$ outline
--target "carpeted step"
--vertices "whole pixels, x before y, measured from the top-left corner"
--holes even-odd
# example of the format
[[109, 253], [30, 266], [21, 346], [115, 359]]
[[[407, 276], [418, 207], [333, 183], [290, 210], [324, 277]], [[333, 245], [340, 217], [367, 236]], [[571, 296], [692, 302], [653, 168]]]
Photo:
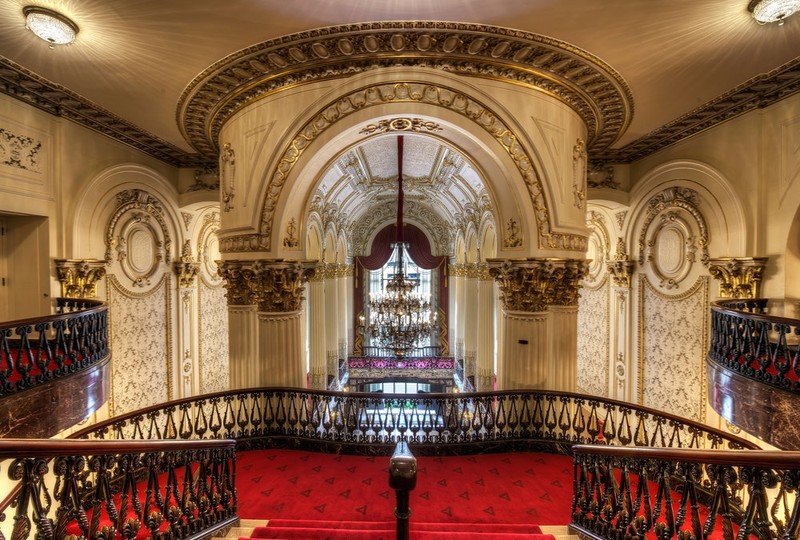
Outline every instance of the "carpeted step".
[[[534, 534], [542, 534], [543, 530], [539, 526], [531, 524], [505, 523], [449, 523], [415, 522], [411, 521], [410, 526], [410, 531], [437, 531], [460, 532], [508, 532]], [[290, 527], [299, 528], [303, 527], [321, 529], [351, 529], [394, 530], [397, 522], [391, 521], [347, 521], [313, 520], [272, 519], [268, 521], [267, 527]]]
[[[271, 520], [267, 527], [257, 527], [250, 538], [294, 540], [391, 540], [396, 538], [395, 524], [391, 522], [329, 522], [309, 520]], [[487, 524], [465, 523], [411, 523], [410, 540], [442, 540], [451, 539], [454, 533], [458, 533], [459, 540], [555, 540], [554, 535], [542, 534], [537, 526], [525, 524]]]

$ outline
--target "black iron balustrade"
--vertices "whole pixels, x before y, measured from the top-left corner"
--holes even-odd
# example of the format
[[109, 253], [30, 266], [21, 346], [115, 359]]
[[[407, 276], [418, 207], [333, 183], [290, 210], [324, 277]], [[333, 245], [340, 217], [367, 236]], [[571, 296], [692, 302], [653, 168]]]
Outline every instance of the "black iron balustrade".
[[798, 538], [800, 531], [800, 498], [797, 493], [800, 482], [800, 452], [775, 452], [744, 450], [714, 452], [680, 449], [639, 449], [607, 447], [574, 446], [574, 492], [572, 506], [572, 526], [589, 537], [615, 539], [640, 539], [653, 537], [659, 540], [704, 540], [713, 534], [726, 540], [743, 539], [754, 536], [761, 540]]
[[701, 424], [647, 408], [623, 402], [560, 392], [518, 391], [464, 394], [388, 395], [279, 388], [261, 388], [232, 391], [178, 400], [125, 415], [86, 428], [73, 436], [96, 439], [135, 439], [174, 438], [178, 439], [227, 438], [237, 439], [242, 446], [264, 444], [265, 439], [288, 440], [318, 447], [330, 444], [339, 449], [346, 445], [365, 448], [392, 447], [402, 439], [422, 452], [447, 452], [446, 447], [468, 444], [489, 445], [540, 442], [547, 444], [589, 444], [686, 448], [757, 448], [745, 440]]
[[434, 356], [416, 357], [386, 357], [364, 356], [352, 356], [348, 358], [348, 365], [350, 369], [368, 369], [372, 370], [387, 369], [413, 369], [420, 370], [443, 369], [455, 370], [455, 359], [452, 357], [438, 357]]
[[737, 300], [719, 301], [712, 304], [712, 333], [708, 358], [717, 364], [744, 376], [772, 386], [800, 394], [800, 320], [773, 316], [765, 314], [767, 299], [756, 300]]
[[238, 522], [235, 480], [235, 441], [103, 441], [19, 439], [0, 439], [0, 458], [10, 479], [19, 483], [17, 487], [2, 504], [3, 537], [20, 540], [33, 536], [40, 540], [53, 540], [71, 537], [115, 539], [145, 537], [164, 539], [207, 537]]
[[[407, 358], [432, 357], [441, 356], [441, 346], [422, 346], [405, 351], [404, 357]], [[380, 357], [384, 358], [397, 356], [395, 349], [372, 346], [362, 346], [362, 355], [366, 357]]]
[[0, 323], [0, 397], [5, 396], [72, 374], [89, 367], [108, 357], [108, 338], [107, 305], [98, 300], [58, 298], [56, 308], [57, 314], [43, 317]]

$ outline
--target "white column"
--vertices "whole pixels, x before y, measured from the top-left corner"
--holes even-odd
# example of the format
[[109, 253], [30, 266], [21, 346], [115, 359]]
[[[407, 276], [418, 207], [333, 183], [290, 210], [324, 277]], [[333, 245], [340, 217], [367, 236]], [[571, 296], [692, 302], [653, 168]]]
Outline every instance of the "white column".
[[258, 361], [258, 331], [257, 306], [235, 306], [228, 307], [229, 330], [230, 388], [235, 389], [257, 387], [263, 385], [259, 378]]
[[550, 327], [548, 332], [549, 338], [547, 389], [561, 391], [574, 392], [576, 388], [577, 366], [577, 319], [578, 307], [571, 306], [549, 306], [548, 311], [550, 312], [549, 323]]
[[258, 366], [259, 378], [262, 386], [296, 387], [305, 388], [305, 376], [303, 352], [301, 345], [301, 318], [302, 310], [292, 312], [258, 312], [259, 359]]
[[478, 298], [477, 367], [476, 391], [492, 391], [494, 378], [494, 359], [495, 355], [494, 346], [495, 336], [494, 321], [496, 305], [494, 295], [494, 280], [487, 275], [482, 274], [478, 285], [479, 289]]
[[531, 312], [505, 311], [504, 316], [504, 342], [502, 380], [498, 379], [498, 390], [529, 389], [544, 389], [547, 380], [548, 324], [549, 316], [547, 312]]
[[337, 332], [338, 336], [338, 350], [337, 359], [342, 358], [346, 358], [349, 347], [348, 321], [351, 319], [351, 312], [348, 308], [347, 268], [345, 264], [338, 265], [336, 281], [338, 290], [337, 294], [338, 304], [338, 311], [337, 318], [338, 328]]
[[478, 268], [477, 264], [469, 264], [467, 270], [467, 274], [465, 278], [464, 291], [464, 315], [463, 319], [464, 339], [465, 375], [475, 377], [477, 369], [477, 354], [479, 323], [478, 325], [479, 301], [479, 291]]
[[451, 346], [454, 356], [460, 359], [464, 359], [465, 351], [466, 307], [466, 269], [465, 265], [454, 265], [453, 269], [454, 277], [455, 305], [455, 341]]
[[[346, 329], [346, 337], [348, 345], [348, 354], [352, 354], [353, 350], [355, 335], [354, 321], [355, 317], [354, 308], [354, 265], [349, 265], [345, 280], [346, 317], [345, 327]], [[358, 292], [360, 294], [360, 288]]]
[[338, 319], [339, 315], [338, 310], [339, 305], [338, 298], [338, 286], [336, 278], [336, 264], [326, 264], [324, 273], [325, 279], [325, 313], [326, 323], [325, 327], [326, 337], [326, 356], [327, 360], [326, 369], [326, 385], [327, 383], [327, 374], [336, 372], [336, 364], [338, 356], [338, 346], [339, 342], [338, 327]]
[[309, 327], [308, 332], [310, 364], [310, 386], [314, 389], [326, 389], [327, 348], [326, 344], [325, 285], [323, 279], [315, 277], [311, 279], [308, 285], [308, 299], [307, 304], [309, 312]]

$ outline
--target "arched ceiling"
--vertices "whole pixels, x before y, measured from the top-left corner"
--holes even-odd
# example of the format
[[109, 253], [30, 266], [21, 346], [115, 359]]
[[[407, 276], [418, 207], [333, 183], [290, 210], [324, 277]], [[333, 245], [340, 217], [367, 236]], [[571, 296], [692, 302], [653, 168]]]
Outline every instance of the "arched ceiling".
[[[483, 179], [469, 158], [451, 144], [434, 135], [419, 133], [404, 133], [403, 178], [406, 220], [418, 223], [433, 239], [434, 249], [441, 253], [447, 253], [453, 249], [450, 243], [454, 229], [464, 227], [469, 220], [479, 218], [477, 210], [491, 210], [491, 199]], [[397, 134], [391, 133], [370, 137], [343, 151], [322, 174], [312, 205], [312, 210], [318, 212], [324, 222], [332, 220], [349, 235], [355, 253], [367, 253], [369, 236], [387, 223], [396, 220], [398, 177]]]

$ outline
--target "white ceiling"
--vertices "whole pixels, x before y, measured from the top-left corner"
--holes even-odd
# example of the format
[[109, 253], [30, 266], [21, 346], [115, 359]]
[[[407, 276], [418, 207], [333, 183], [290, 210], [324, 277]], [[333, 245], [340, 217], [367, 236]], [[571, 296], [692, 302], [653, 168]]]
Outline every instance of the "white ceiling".
[[[64, 87], [183, 150], [193, 151], [181, 135], [176, 120], [176, 105], [184, 88], [204, 69], [237, 50], [284, 35], [323, 26], [382, 20], [437, 20], [481, 23], [518, 29], [553, 37], [587, 50], [614, 68], [631, 87], [635, 108], [632, 124], [614, 146], [620, 148], [753, 78], [795, 59], [800, 51], [800, 15], [782, 25], [758, 26], [746, 11], [748, 0], [429, 0], [234, 0], [225, 2], [204, 0], [0, 0], [0, 54], [42, 77]], [[32, 3], [56, 9], [74, 19], [81, 28], [76, 44], [51, 50], [24, 28], [22, 6]]]

